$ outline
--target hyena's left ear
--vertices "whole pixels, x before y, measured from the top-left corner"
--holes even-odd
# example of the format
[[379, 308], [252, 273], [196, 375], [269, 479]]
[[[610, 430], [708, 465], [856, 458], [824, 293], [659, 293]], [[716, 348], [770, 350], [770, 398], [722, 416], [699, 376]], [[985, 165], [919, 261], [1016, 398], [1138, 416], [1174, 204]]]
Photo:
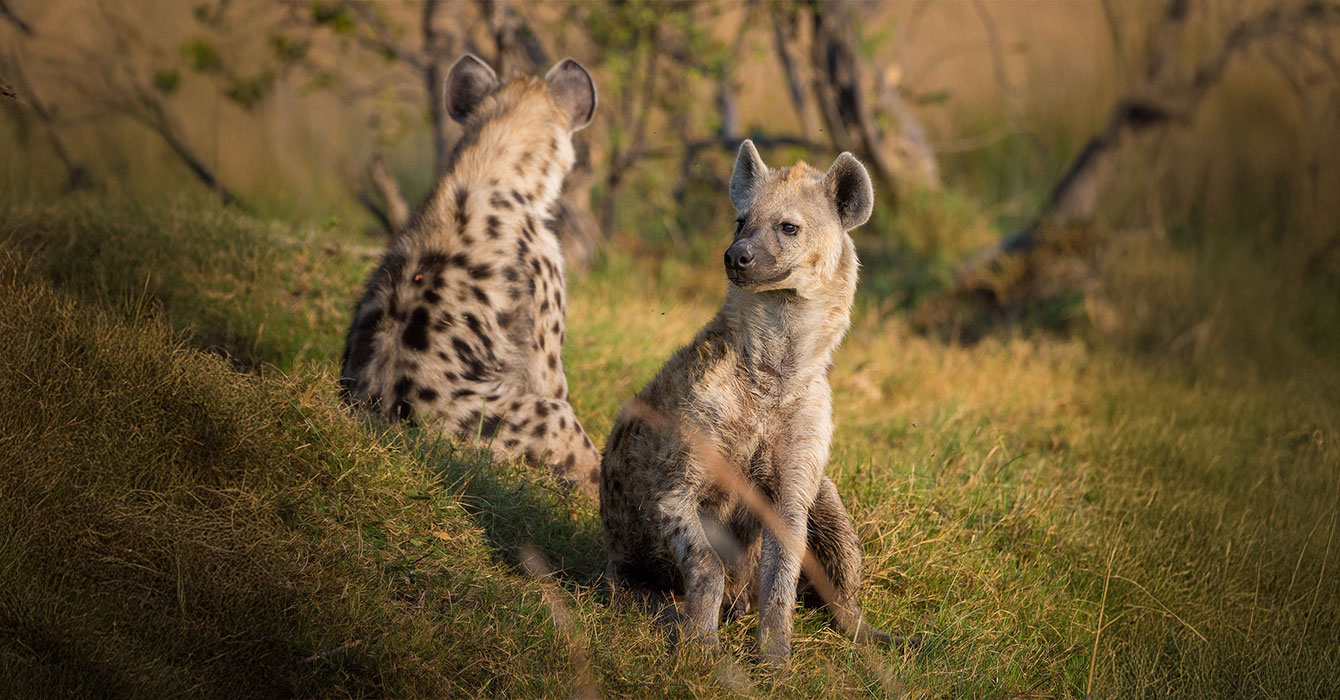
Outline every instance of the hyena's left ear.
[[597, 103], [597, 96], [595, 84], [589, 72], [578, 62], [570, 57], [562, 60], [550, 69], [546, 75], [545, 79], [556, 101], [568, 116], [570, 131], [577, 131], [587, 126], [592, 120]]
[[841, 226], [845, 230], [851, 230], [865, 223], [869, 218], [873, 210], [874, 198], [873, 184], [865, 167], [850, 152], [843, 152], [837, 158], [824, 178], [824, 185], [830, 199], [834, 202]]
[[483, 60], [472, 54], [466, 53], [451, 66], [445, 83], [445, 101], [448, 112], [452, 118], [458, 122], [464, 122], [481, 101], [498, 86], [498, 79], [495, 72]]
[[740, 146], [732, 172], [729, 188], [730, 199], [737, 212], [742, 215], [749, 210], [753, 201], [759, 194], [768, 175], [769, 171], [751, 139], [745, 139]]

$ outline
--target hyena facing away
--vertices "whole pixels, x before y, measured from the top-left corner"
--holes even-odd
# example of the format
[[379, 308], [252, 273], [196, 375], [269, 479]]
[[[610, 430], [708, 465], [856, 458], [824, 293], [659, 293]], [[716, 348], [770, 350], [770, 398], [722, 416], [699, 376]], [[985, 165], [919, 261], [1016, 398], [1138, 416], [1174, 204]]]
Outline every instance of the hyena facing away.
[[[600, 509], [609, 549], [608, 576], [614, 586], [675, 590], [684, 593], [686, 634], [714, 645], [723, 602], [735, 613], [756, 585], [760, 649], [766, 662], [783, 663], [789, 658], [793, 611], [802, 563], [801, 542], [809, 547], [830, 583], [827, 604], [839, 626], [859, 640], [892, 640], [864, 623], [858, 604], [861, 545], [833, 483], [824, 476], [832, 432], [829, 360], [848, 327], [859, 263], [848, 231], [867, 221], [873, 206], [873, 187], [865, 168], [847, 152], [839, 156], [826, 175], [803, 163], [769, 172], [750, 141], [743, 142], [730, 183], [730, 197], [739, 215], [734, 240], [724, 256], [730, 287], [722, 309], [688, 346], [681, 348], [617, 418], [602, 461]], [[735, 482], [762, 494], [780, 521], [781, 534], [762, 525]]]
[[575, 158], [570, 134], [588, 124], [596, 106], [595, 86], [586, 70], [571, 58], [558, 63], [542, 80], [525, 76], [500, 85], [491, 68], [470, 54], [454, 63], [445, 82], [448, 112], [465, 127], [447, 168], [409, 229], [390, 245], [357, 307], [344, 351], [341, 387], [345, 398], [391, 420], [411, 420], [437, 427], [460, 438], [478, 439], [503, 455], [551, 465], [555, 475], [594, 496], [600, 456], [571, 409], [560, 355], [564, 338], [565, 286], [559, 242], [545, 221]]

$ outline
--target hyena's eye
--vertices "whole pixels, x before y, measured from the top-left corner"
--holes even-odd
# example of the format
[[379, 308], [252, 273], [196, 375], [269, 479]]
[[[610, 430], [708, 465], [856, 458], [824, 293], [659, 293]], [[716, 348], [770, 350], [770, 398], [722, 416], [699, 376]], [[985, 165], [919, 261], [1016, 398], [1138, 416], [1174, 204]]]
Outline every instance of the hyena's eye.
[[736, 224], [734, 233], [737, 235], [742, 231], [743, 225], [745, 221], [743, 218], [738, 218], [735, 223]]
[[789, 222], [783, 222], [779, 227], [782, 232], [787, 235], [793, 236], [797, 234], [799, 230], [798, 226]]

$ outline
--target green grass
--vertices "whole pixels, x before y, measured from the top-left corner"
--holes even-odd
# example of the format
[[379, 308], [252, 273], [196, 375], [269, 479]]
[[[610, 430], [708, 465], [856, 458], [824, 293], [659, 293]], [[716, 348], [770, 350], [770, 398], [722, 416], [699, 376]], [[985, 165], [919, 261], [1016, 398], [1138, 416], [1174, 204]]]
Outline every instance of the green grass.
[[[852, 646], [818, 612], [800, 611], [792, 669], [770, 673], [752, 664], [753, 616], [725, 626], [720, 657], [676, 650], [643, 614], [612, 605], [599, 582], [604, 546], [593, 508], [543, 481], [420, 432], [392, 430], [345, 415], [332, 388], [345, 324], [370, 260], [355, 253], [359, 233], [258, 221], [190, 199], [144, 207], [97, 197], [0, 207], [0, 461], [0, 675], [12, 696], [570, 696], [587, 653], [593, 682], [609, 696], [757, 696], [1076, 697], [1092, 684], [1095, 697], [1322, 697], [1340, 680], [1340, 605], [1334, 535], [1340, 495], [1340, 364], [1334, 354], [1336, 302], [1301, 283], [1268, 285], [1269, 267], [1212, 252], [1148, 247], [1133, 269], [1108, 261], [1109, 294], [1086, 331], [1073, 337], [1006, 334], [963, 349], [913, 334], [897, 312], [940, 283], [949, 263], [992, 232], [966, 200], [915, 193], [877, 228], [902, 232], [887, 251], [872, 237], [859, 243], [869, 254], [858, 312], [833, 372], [838, 427], [830, 470], [866, 544], [864, 604], [870, 621], [895, 633], [924, 635], [923, 649], [909, 655]], [[714, 313], [725, 288], [712, 259], [694, 249], [665, 257], [611, 251], [592, 273], [572, 279], [566, 363], [577, 413], [600, 443], [621, 403]], [[534, 547], [557, 573], [541, 583], [517, 566], [524, 549]]]

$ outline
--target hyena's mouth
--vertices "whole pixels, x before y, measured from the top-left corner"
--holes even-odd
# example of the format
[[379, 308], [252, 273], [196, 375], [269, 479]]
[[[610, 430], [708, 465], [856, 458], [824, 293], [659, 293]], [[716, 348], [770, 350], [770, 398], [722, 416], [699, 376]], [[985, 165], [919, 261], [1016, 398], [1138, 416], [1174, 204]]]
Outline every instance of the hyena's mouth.
[[751, 288], [774, 284], [784, 281], [790, 277], [792, 270], [786, 270], [776, 275], [767, 278], [759, 279], [752, 278], [747, 272], [731, 269], [727, 269], [728, 280], [737, 286], [747, 290]]

